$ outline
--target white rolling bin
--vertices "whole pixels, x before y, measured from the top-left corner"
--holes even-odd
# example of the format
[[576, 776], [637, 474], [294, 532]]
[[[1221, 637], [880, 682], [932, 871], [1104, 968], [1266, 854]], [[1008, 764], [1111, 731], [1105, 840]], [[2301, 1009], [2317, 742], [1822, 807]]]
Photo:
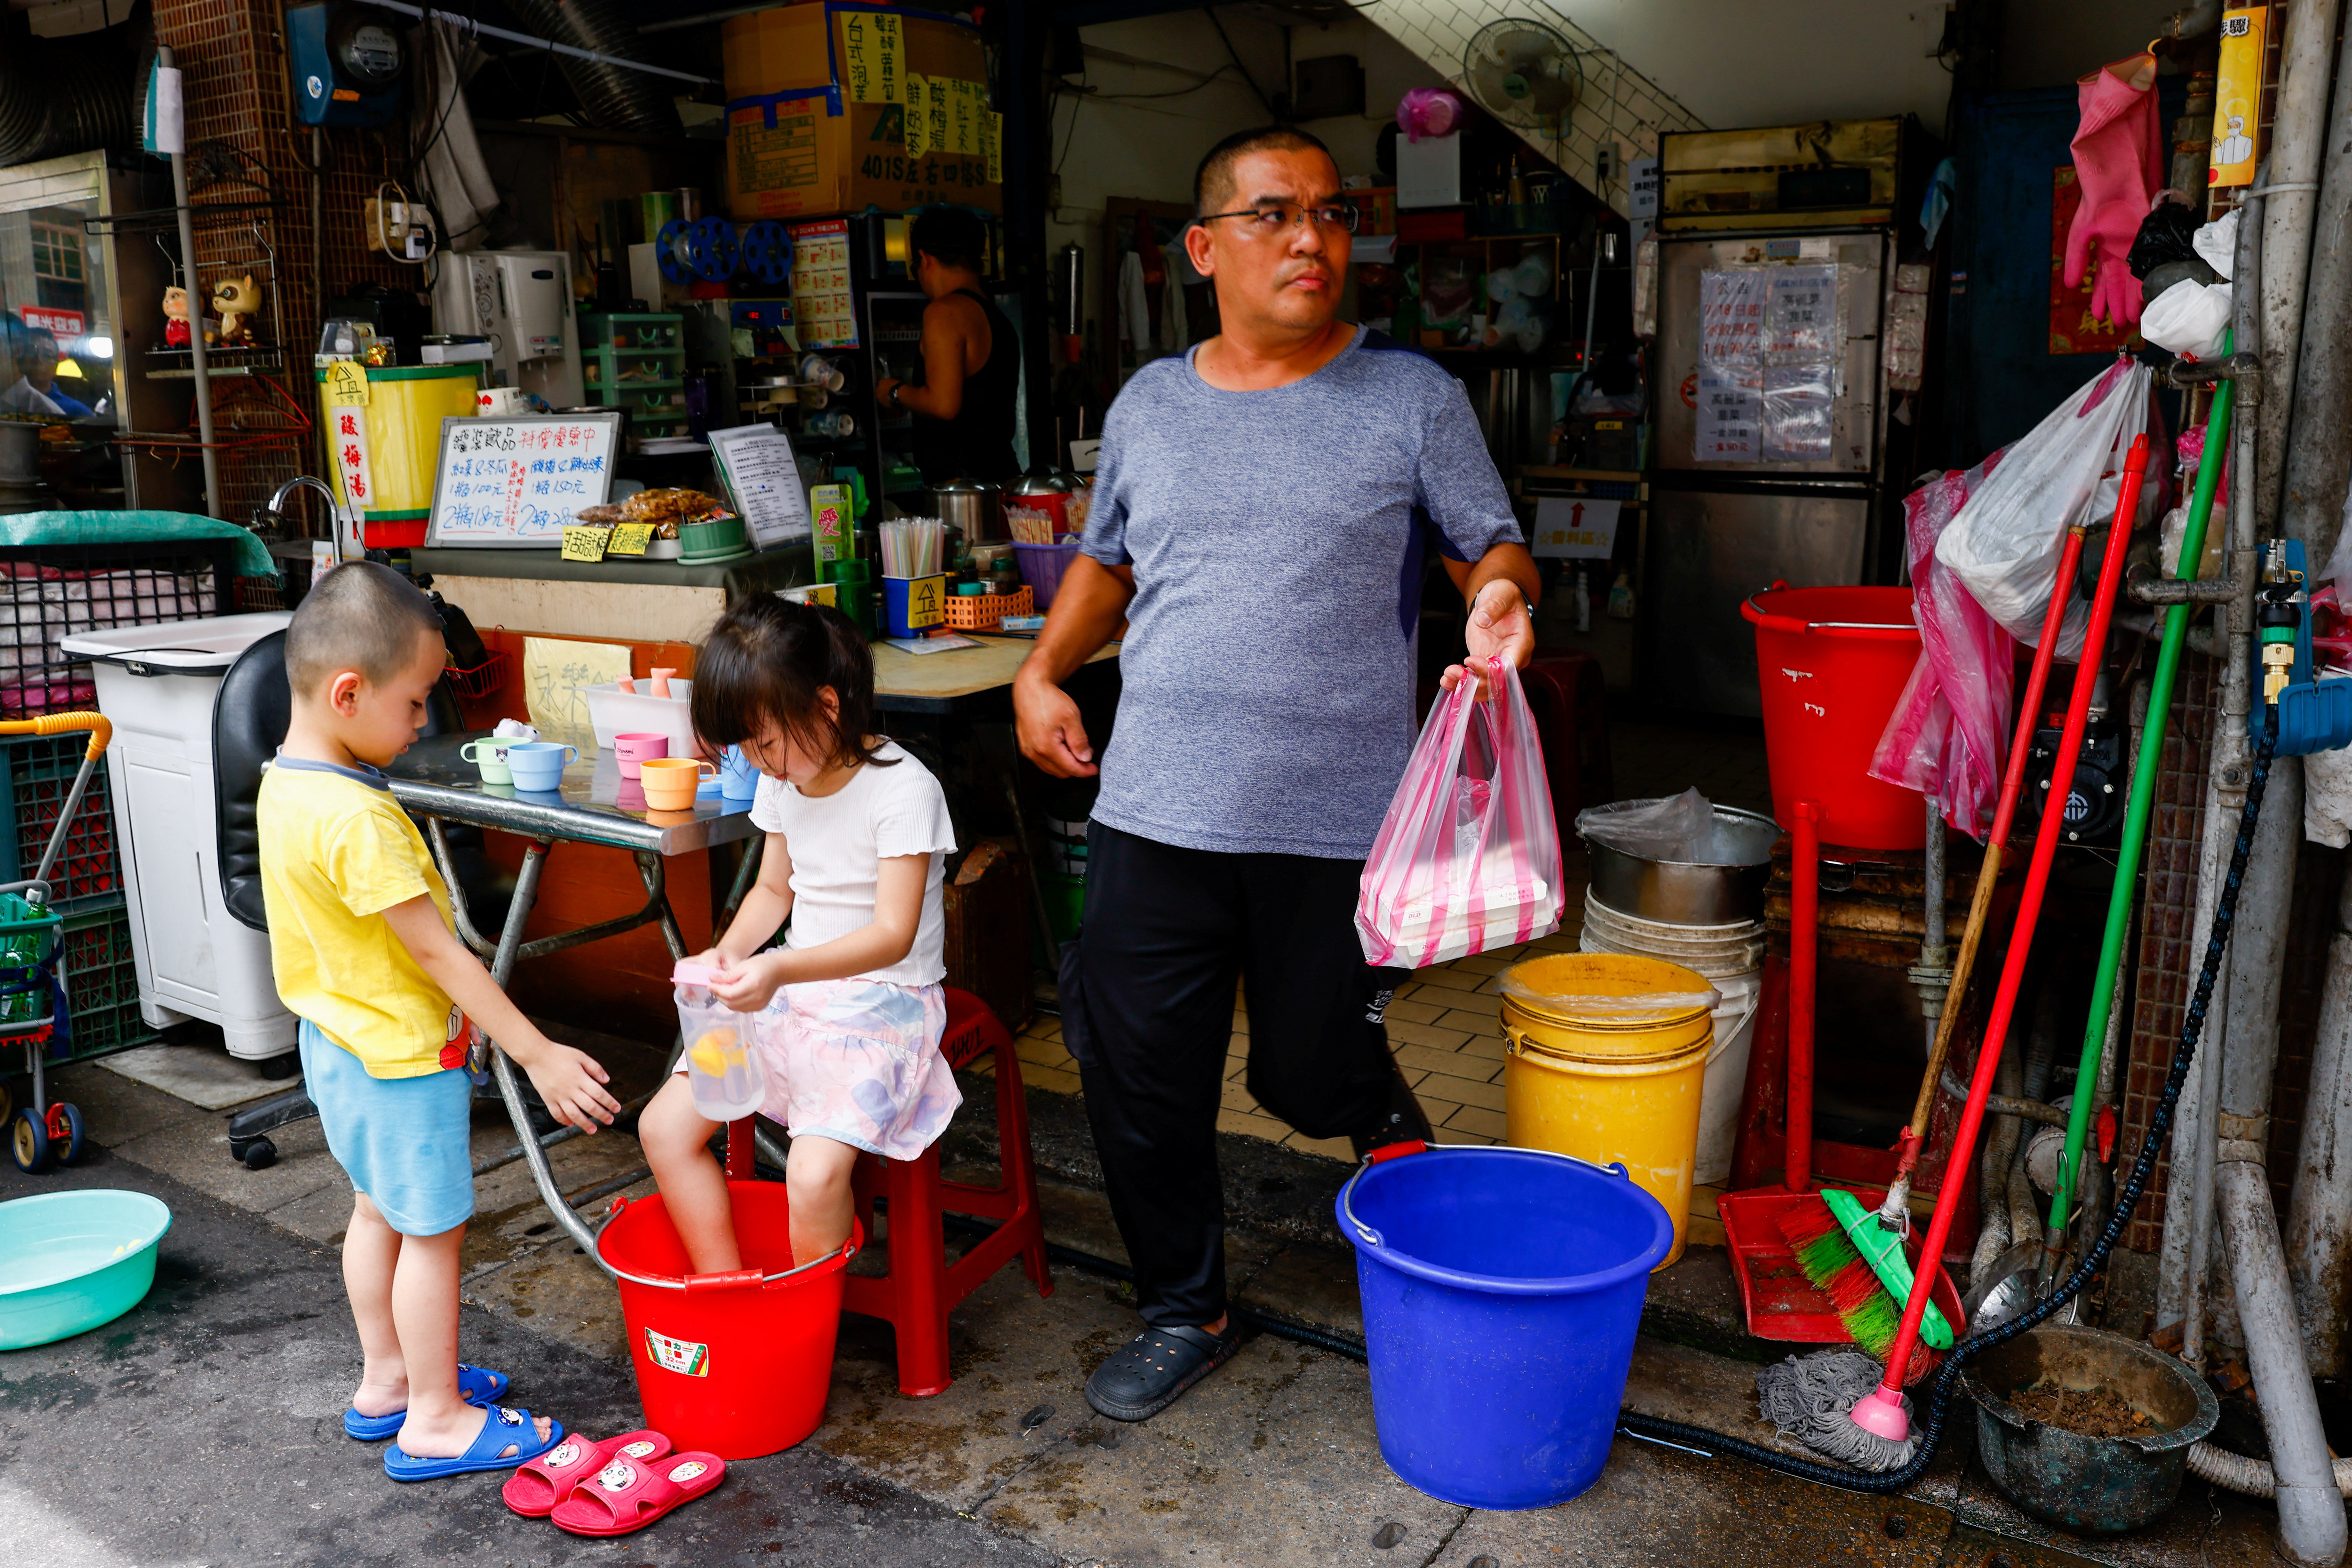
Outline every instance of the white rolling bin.
[[152, 1028], [195, 1017], [219, 1026], [231, 1056], [254, 1061], [294, 1050], [299, 1020], [279, 1004], [267, 935], [237, 921], [225, 908], [218, 862], [213, 742], [214, 710], [224, 674], [249, 645], [289, 625], [291, 613], [275, 612], [85, 632], [61, 640], [63, 653], [92, 662], [99, 708], [115, 728], [110, 761], [142, 1013]]

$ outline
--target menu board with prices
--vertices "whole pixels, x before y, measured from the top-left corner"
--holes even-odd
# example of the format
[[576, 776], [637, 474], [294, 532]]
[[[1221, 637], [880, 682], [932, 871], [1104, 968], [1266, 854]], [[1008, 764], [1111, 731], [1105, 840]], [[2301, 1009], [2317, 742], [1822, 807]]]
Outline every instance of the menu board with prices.
[[1771, 268], [1766, 320], [1766, 354], [1777, 362], [1833, 362], [1840, 347], [1837, 322], [1837, 268], [1832, 263]]
[[1761, 377], [1753, 368], [1728, 367], [1721, 370], [1704, 368], [1697, 374], [1695, 398], [1695, 458], [1700, 462], [1754, 462], [1760, 458]]
[[850, 243], [846, 220], [835, 219], [789, 226], [793, 253], [793, 290], [798, 338], [803, 349], [853, 347], [860, 342], [851, 278]]
[[436, 546], [560, 548], [579, 510], [608, 501], [620, 429], [619, 412], [587, 415], [445, 417], [429, 540]]
[[1703, 368], [1753, 363], [1759, 358], [1764, 329], [1767, 292], [1761, 268], [1742, 268], [1704, 270], [1701, 277], [1701, 323], [1700, 363]]

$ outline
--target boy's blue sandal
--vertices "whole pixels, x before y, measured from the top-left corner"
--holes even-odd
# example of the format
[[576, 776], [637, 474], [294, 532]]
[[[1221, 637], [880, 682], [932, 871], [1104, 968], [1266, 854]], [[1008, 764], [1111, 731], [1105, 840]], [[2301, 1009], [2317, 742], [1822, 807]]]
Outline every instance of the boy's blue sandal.
[[[461, 1363], [458, 1367], [458, 1389], [461, 1398], [470, 1405], [486, 1405], [495, 1402], [509, 1387], [509, 1379], [503, 1373]], [[405, 1421], [404, 1410], [380, 1416], [367, 1416], [349, 1408], [343, 1415], [343, 1427], [348, 1436], [360, 1441], [379, 1441], [394, 1436]]]
[[[409, 1456], [395, 1444], [386, 1449], [384, 1458], [385, 1472], [395, 1481], [417, 1481], [477, 1472], [512, 1468], [548, 1451], [563, 1439], [564, 1429], [561, 1423], [551, 1423], [551, 1434], [543, 1443], [536, 1437], [531, 1412], [490, 1405], [483, 1427], [463, 1456], [448, 1458], [419, 1458]], [[517, 1450], [511, 1454], [500, 1454], [510, 1446]]]

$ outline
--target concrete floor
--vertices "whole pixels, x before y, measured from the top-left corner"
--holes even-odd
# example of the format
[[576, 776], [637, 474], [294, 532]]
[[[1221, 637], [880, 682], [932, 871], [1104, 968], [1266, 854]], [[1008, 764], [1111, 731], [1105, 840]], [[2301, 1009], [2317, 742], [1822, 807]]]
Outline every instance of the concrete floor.
[[[1554, 1510], [1497, 1514], [1439, 1503], [1400, 1482], [1380, 1458], [1365, 1368], [1348, 1357], [1265, 1334], [1158, 1419], [1134, 1426], [1102, 1421], [1083, 1403], [1083, 1378], [1137, 1326], [1124, 1286], [1064, 1267], [1048, 1299], [1008, 1268], [952, 1315], [953, 1385], [927, 1401], [898, 1394], [887, 1326], [845, 1317], [825, 1426], [793, 1452], [734, 1465], [722, 1490], [619, 1548], [584, 1543], [504, 1510], [492, 1477], [402, 1489], [382, 1476], [379, 1447], [349, 1443], [337, 1424], [358, 1360], [332, 1252], [348, 1212], [348, 1190], [311, 1122], [282, 1131], [278, 1165], [253, 1173], [228, 1160], [220, 1117], [93, 1067], [59, 1075], [102, 1150], [80, 1170], [36, 1179], [0, 1165], [0, 1199], [68, 1184], [132, 1186], [162, 1195], [177, 1215], [154, 1293], [116, 1324], [58, 1345], [0, 1357], [0, 1531], [75, 1568], [234, 1563], [778, 1563], [1160, 1564], [1364, 1563], [1391, 1568], [1512, 1568], [1537, 1563], [1790, 1565], [1846, 1559], [1894, 1564], [2049, 1564], [2094, 1561], [2150, 1568], [2269, 1562], [2268, 1510], [2193, 1482], [2158, 1528], [2105, 1546], [2053, 1536], [2000, 1503], [1955, 1443], [1907, 1499], [1875, 1500], [1621, 1437], [1595, 1489]], [[548, 1221], [518, 1164], [486, 1176], [467, 1254], [466, 1352], [515, 1377], [512, 1398], [593, 1436], [640, 1424], [614, 1292]], [[1245, 1306], [1347, 1335], [1360, 1335], [1352, 1257], [1328, 1226], [1329, 1199], [1346, 1168], [1311, 1154], [1231, 1135], [1221, 1142], [1234, 1212], [1229, 1269]], [[1756, 1439], [1751, 1363], [1691, 1344], [1749, 1354], [1719, 1248], [1697, 1247], [1653, 1286], [1650, 1326], [1626, 1394], [1631, 1406]], [[1100, 1196], [1081, 1180], [1083, 1122], [1074, 1101], [1040, 1091], [1032, 1100], [1044, 1163], [1049, 1235], [1057, 1244], [1118, 1261], [1122, 1255]], [[567, 1193], [602, 1185], [637, 1163], [632, 1142], [612, 1133], [560, 1146], [554, 1161]], [[987, 1138], [960, 1125], [947, 1159], [983, 1175]], [[513, 1131], [487, 1111], [477, 1121], [478, 1152], [509, 1147]], [[646, 1070], [623, 1043], [600, 1042], [625, 1083]]]

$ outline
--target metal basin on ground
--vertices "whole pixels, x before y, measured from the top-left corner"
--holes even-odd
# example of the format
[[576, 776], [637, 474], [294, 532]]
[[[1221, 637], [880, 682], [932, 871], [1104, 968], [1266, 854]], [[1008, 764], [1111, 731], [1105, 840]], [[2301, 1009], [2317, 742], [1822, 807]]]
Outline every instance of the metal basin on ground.
[[[2219, 1403], [2201, 1379], [2180, 1362], [2144, 1343], [2088, 1327], [2043, 1325], [1969, 1363], [1963, 1384], [1976, 1404], [1980, 1462], [1998, 1489], [2026, 1513], [2064, 1529], [2084, 1534], [2116, 1534], [2147, 1526], [2173, 1503], [2183, 1481], [2188, 1448], [2209, 1435], [2219, 1419]], [[2066, 1390], [2111, 1392], [2150, 1420], [2145, 1435], [2097, 1438], [2032, 1420], [2010, 1403], [2010, 1397], [2047, 1380]]]
[[1714, 809], [1716, 858], [1706, 863], [1650, 859], [1610, 846], [1603, 837], [1609, 805], [1587, 813], [1591, 894], [1611, 909], [1645, 920], [1677, 925], [1725, 925], [1757, 920], [1763, 914], [1771, 848], [1780, 831], [1774, 820], [1759, 814], [1717, 805]]

